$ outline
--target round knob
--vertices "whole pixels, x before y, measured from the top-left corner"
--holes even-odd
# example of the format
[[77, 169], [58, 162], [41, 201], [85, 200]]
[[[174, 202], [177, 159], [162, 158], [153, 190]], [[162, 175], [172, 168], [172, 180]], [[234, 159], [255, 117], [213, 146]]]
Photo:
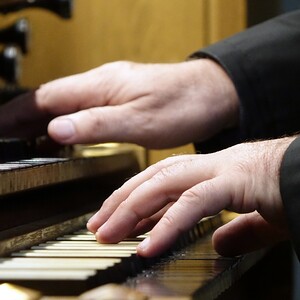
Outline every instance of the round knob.
[[13, 83], [17, 83], [20, 78], [21, 72], [21, 68], [20, 64], [21, 56], [17, 48], [13, 46], [6, 46], [0, 54], [0, 76], [5, 80], [8, 82]]
[[16, 45], [20, 48], [23, 53], [27, 53], [28, 52], [30, 37], [30, 28], [28, 20], [24, 18], [18, 20], [13, 24], [1, 30], [0, 31], [0, 43], [5, 44], [11, 44]]
[[61, 17], [64, 18], [70, 18], [72, 14], [73, 8], [73, 0], [1, 0], [0, 5], [0, 13], [4, 14], [16, 11], [27, 8], [34, 7], [40, 8], [47, 9], [55, 13]]

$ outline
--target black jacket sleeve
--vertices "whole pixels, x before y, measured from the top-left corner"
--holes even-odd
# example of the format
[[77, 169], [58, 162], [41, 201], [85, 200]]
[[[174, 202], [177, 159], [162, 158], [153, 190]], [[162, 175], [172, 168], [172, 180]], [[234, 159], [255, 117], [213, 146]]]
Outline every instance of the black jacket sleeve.
[[214, 151], [243, 141], [267, 138], [274, 138], [300, 131], [300, 10], [285, 14], [248, 29], [229, 38], [207, 47], [193, 54], [193, 58], [210, 57], [223, 66], [235, 84], [240, 100], [240, 127], [229, 131], [221, 133], [212, 139], [200, 145], [200, 149], [204, 152]]
[[292, 142], [286, 151], [283, 158], [280, 171], [280, 190], [287, 218], [290, 234], [291, 232], [291, 238], [294, 245], [295, 250], [300, 261], [300, 136]]

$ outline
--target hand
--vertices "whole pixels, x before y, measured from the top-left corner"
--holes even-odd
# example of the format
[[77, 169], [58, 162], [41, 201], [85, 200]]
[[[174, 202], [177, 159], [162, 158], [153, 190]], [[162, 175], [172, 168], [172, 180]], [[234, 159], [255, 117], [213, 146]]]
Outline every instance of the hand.
[[287, 238], [288, 234], [283, 211], [282, 202], [279, 189], [279, 169], [284, 152], [294, 138], [285, 138], [267, 141], [241, 144], [212, 154], [177, 156], [166, 159], [154, 165], [132, 178], [116, 191], [104, 202], [102, 208], [88, 221], [87, 228], [94, 233], [99, 242], [110, 243], [116, 243], [128, 236], [137, 234], [151, 229], [150, 236], [137, 247], [138, 254], [144, 256], [156, 256], [170, 247], [181, 234], [191, 228], [204, 217], [214, 215], [225, 209], [244, 214], [225, 225], [216, 231], [213, 237], [214, 246], [219, 253], [225, 255], [234, 255], [259, 248]]
[[172, 147], [195, 141], [201, 141], [228, 127], [234, 126], [238, 121], [238, 98], [233, 84], [222, 68], [216, 63], [208, 59], [202, 59], [193, 61], [174, 64], [141, 64], [126, 62], [120, 62], [110, 63], [85, 73], [53, 81], [42, 86], [34, 92], [18, 97], [6, 105], [0, 107], [0, 137], [25, 137], [39, 135], [45, 133], [49, 121], [54, 118], [48, 126], [48, 132], [51, 137], [58, 142], [64, 144], [110, 142], [131, 142], [152, 148]]

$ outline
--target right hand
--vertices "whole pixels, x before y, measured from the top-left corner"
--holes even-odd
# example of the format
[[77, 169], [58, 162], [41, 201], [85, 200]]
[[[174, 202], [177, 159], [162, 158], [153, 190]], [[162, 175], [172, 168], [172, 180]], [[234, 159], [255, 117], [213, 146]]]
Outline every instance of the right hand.
[[198, 223], [202, 218], [215, 215], [225, 209], [242, 214], [235, 219], [216, 230], [213, 236], [213, 243], [216, 250], [221, 254], [227, 256], [233, 256], [259, 249], [290, 238], [280, 191], [279, 173], [283, 155], [290, 144], [296, 136], [278, 139], [239, 144], [221, 151], [209, 154], [184, 155], [172, 156], [149, 167], [130, 179], [108, 197], [99, 210], [88, 222], [87, 228], [94, 233], [98, 241], [102, 243], [116, 243], [129, 236], [135, 236], [150, 230], [149, 236], [137, 247], [138, 255], [150, 257], [159, 255], [168, 249], [182, 233], [188, 231]]
[[31, 137], [45, 133], [49, 120], [48, 133], [53, 139], [62, 144], [113, 142], [129, 142], [136, 143], [149, 148], [160, 148], [173, 147], [187, 143], [205, 140], [225, 128], [234, 126], [238, 121], [238, 99], [234, 86], [225, 71], [216, 63], [208, 59], [202, 59], [193, 61], [171, 64], [142, 64], [127, 62], [120, 62], [110, 63], [84, 73], [56, 80], [43, 85], [34, 92], [20, 96], [9, 103], [0, 107], [0, 137]]

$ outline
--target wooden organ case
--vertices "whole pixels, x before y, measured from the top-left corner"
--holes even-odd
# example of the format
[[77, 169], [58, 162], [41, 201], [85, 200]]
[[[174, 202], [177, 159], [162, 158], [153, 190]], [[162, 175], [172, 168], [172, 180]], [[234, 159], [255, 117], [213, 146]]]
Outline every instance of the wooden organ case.
[[[44, 140], [27, 141], [14, 139], [1, 139], [0, 147], [0, 300], [16, 299], [5, 294], [9, 290], [23, 291], [27, 296], [21, 299], [189, 299], [282, 299], [282, 293], [268, 297], [265, 293], [258, 295], [268, 284], [265, 280], [259, 289], [251, 289], [246, 281], [253, 281], [253, 277], [257, 277], [257, 272], [249, 271], [255, 264], [260, 265], [261, 258], [267, 255], [265, 250], [234, 258], [222, 258], [211, 248], [211, 232], [227, 220], [227, 213], [203, 220], [193, 229], [180, 238], [174, 247], [162, 256], [154, 259], [142, 259], [135, 254], [135, 247], [144, 236], [126, 240], [116, 245], [99, 245], [95, 240], [94, 236], [85, 230], [85, 225], [92, 212], [98, 209], [102, 201], [128, 178], [139, 171], [138, 161], [133, 151], [117, 146], [98, 146], [91, 157], [84, 157], [73, 149], [66, 148], [44, 149]], [[2, 46], [0, 56], [0, 76], [2, 80], [0, 94], [0, 105], [29, 89], [18, 85], [20, 73], [20, 56], [28, 52], [29, 27], [28, 19], [18, 19], [15, 23], [0, 30], [0, 42]], [[0, 0], [0, 13], [4, 15], [14, 11], [32, 7], [47, 9], [63, 18], [71, 18], [73, 1], [69, 0]], [[118, 283], [118, 286], [106, 286], [110, 283]], [[108, 287], [109, 296], [102, 288]], [[282, 263], [286, 269], [290, 263]], [[260, 268], [264, 268], [270, 261], [263, 264]], [[240, 289], [246, 287], [246, 293]], [[244, 280], [240, 280], [245, 273]]]

